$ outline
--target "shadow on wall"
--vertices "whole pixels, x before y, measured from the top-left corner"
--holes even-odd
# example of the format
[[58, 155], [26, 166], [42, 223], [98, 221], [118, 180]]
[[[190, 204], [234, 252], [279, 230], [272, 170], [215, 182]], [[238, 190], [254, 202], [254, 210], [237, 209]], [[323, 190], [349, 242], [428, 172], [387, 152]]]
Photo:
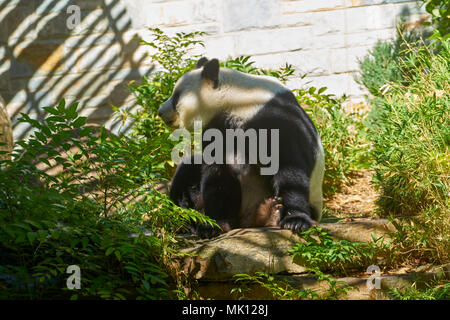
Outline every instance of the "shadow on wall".
[[[67, 103], [79, 101], [79, 112], [88, 118], [88, 122], [105, 124], [114, 132], [120, 131], [120, 123], [108, 120], [113, 112], [111, 105], [122, 106], [133, 106], [133, 100], [127, 88], [129, 81], [139, 79], [151, 72], [151, 64], [147, 62], [144, 56], [136, 57], [138, 43], [132, 40], [136, 35], [131, 32], [131, 22], [124, 7], [116, 0], [0, 0], [0, 95], [5, 99], [8, 112], [12, 120], [15, 140], [28, 136], [30, 128], [16, 121], [20, 113], [26, 113], [37, 120], [43, 120], [46, 115], [42, 107], [56, 104], [61, 98], [65, 98]], [[72, 11], [67, 9], [73, 4]]]

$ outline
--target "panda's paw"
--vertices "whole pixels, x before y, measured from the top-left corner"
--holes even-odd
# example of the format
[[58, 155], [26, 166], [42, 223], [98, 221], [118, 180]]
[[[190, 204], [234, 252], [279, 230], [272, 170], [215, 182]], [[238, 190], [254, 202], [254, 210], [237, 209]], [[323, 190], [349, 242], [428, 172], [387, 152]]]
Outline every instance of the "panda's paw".
[[281, 228], [291, 230], [295, 232], [304, 232], [306, 231], [313, 226], [317, 224], [314, 220], [312, 220], [310, 216], [305, 213], [299, 212], [294, 212], [287, 212], [286, 216], [280, 221], [280, 224]]
[[195, 232], [200, 238], [205, 239], [209, 239], [215, 237], [219, 235], [223, 232], [222, 229], [216, 226], [212, 226], [208, 224], [199, 224], [201, 225], [197, 225], [196, 228]]

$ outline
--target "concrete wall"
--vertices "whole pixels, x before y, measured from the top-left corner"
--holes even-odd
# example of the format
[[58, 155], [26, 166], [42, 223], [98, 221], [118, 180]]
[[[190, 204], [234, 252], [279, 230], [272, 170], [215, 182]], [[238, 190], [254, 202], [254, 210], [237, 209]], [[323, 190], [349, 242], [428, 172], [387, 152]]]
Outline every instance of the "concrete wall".
[[[145, 55], [147, 48], [138, 46], [132, 39], [137, 36], [151, 40], [147, 27], [159, 27], [171, 33], [182, 31], [205, 31], [209, 33], [204, 39], [206, 47], [202, 53], [210, 57], [224, 59], [241, 55], [252, 55], [259, 66], [273, 68], [289, 63], [298, 68], [298, 74], [308, 73], [306, 79], [294, 78], [289, 84], [292, 88], [305, 85], [328, 86], [329, 92], [339, 95], [346, 93], [354, 101], [361, 100], [364, 93], [353, 80], [354, 72], [358, 69], [357, 58], [362, 57], [378, 40], [391, 38], [395, 32], [395, 24], [403, 15], [411, 22], [424, 16], [414, 1], [396, 0], [115, 0], [0, 0], [0, 94], [6, 101], [8, 111], [13, 121], [15, 139], [27, 135], [27, 128], [15, 121], [19, 112], [26, 112], [37, 118], [45, 117], [42, 107], [55, 104], [63, 96], [69, 102], [78, 100], [83, 114], [89, 116], [90, 121], [104, 123], [112, 113], [111, 104], [118, 106], [134, 106], [134, 100], [126, 88], [127, 83], [150, 73], [152, 66], [151, 62]], [[80, 22], [72, 31], [68, 26], [68, 22], [74, 16], [66, 10], [70, 5], [77, 5], [81, 11]], [[117, 123], [109, 121], [108, 126], [117, 130]]]

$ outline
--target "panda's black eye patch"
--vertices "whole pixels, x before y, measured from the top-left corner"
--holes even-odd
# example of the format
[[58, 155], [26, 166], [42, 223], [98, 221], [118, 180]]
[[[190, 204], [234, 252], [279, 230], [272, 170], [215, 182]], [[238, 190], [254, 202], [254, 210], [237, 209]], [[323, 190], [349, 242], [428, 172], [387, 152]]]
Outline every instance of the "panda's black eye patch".
[[179, 92], [175, 92], [172, 97], [172, 105], [174, 110], [176, 109], [177, 103], [178, 105], [180, 95]]

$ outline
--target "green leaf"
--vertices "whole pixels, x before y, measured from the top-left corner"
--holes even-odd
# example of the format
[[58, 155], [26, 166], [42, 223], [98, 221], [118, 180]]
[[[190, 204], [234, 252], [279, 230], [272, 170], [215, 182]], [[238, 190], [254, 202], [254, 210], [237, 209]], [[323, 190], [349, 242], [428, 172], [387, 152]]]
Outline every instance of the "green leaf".
[[76, 119], [72, 124], [73, 127], [77, 128], [81, 127], [86, 124], [86, 119], [88, 118], [84, 117], [80, 117]]
[[32, 230], [29, 225], [19, 222], [14, 223], [11, 225], [16, 226], [17, 226], [29, 231], [31, 231]]
[[52, 107], [43, 107], [43, 109], [49, 113], [54, 115], [58, 115], [60, 114], [56, 108]]
[[89, 243], [89, 238], [85, 237], [83, 237], [81, 241], [83, 248], [85, 249]]
[[89, 127], [87, 127], [80, 130], [80, 137], [85, 137], [90, 135], [93, 129]]
[[36, 138], [38, 138], [41, 142], [46, 143], [47, 141], [47, 137], [45, 137], [45, 135], [38, 131], [36, 131], [35, 134]]
[[105, 255], [105, 256], [109, 256], [113, 251], [114, 253], [115, 248], [114, 247], [110, 247], [106, 250]]
[[440, 10], [437, 8], [436, 8], [432, 10], [432, 15], [436, 17], [441, 17]]
[[33, 242], [37, 239], [38, 235], [36, 232], [28, 232], [27, 235], [27, 237], [31, 245], [33, 245]]
[[65, 114], [71, 119], [75, 119], [78, 115], [77, 111], [78, 103], [77, 101], [76, 103], [74, 103], [66, 110]]
[[45, 135], [49, 136], [51, 135], [51, 131], [48, 127], [43, 125], [41, 128], [41, 130]]
[[121, 258], [121, 254], [119, 250], [115, 250], [117, 251], [114, 251], [114, 253], [116, 257], [120, 262]]
[[52, 238], [55, 238], [53, 239], [58, 240], [60, 238], [60, 234], [62, 234], [58, 231], [56, 230], [53, 230], [51, 234]]
[[144, 280], [142, 280], [142, 283], [145, 289], [145, 290], [150, 291], [150, 285], [148, 281]]
[[63, 98], [59, 103], [57, 107], [57, 109], [60, 113], [64, 113], [65, 109], [65, 99]]
[[23, 221], [33, 226], [38, 229], [42, 228], [41, 224], [38, 223], [38, 222], [30, 220], [26, 219], [28, 220], [25, 220]]
[[45, 120], [50, 127], [50, 123], [59, 122], [64, 122], [67, 120], [64, 117], [60, 116], [50, 116], [45, 119]]
[[66, 151], [68, 151], [71, 147], [72, 146], [68, 143], [64, 143], [62, 146], [62, 148]]

